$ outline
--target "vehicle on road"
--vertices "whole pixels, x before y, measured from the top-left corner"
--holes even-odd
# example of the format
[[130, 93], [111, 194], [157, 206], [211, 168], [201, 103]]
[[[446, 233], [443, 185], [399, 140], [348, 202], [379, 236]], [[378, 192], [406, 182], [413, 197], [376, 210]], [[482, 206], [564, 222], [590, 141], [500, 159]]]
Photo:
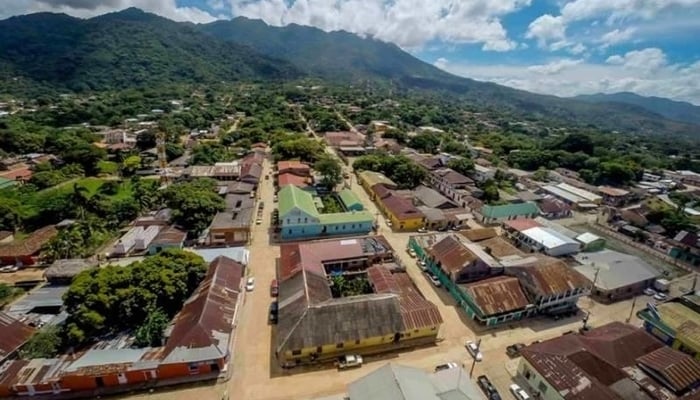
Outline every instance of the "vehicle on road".
[[500, 395], [495, 387], [488, 378], [487, 376], [483, 375], [477, 377], [477, 383], [488, 399], [489, 400], [501, 400]]
[[526, 346], [525, 344], [521, 343], [516, 343], [514, 344], [506, 347], [506, 352], [508, 356], [512, 357], [516, 357], [520, 355], [520, 350]]
[[657, 293], [652, 297], [656, 300], [659, 301], [663, 301], [667, 299], [667, 295], [663, 293]]
[[270, 290], [270, 295], [273, 297], [277, 297], [279, 293], [279, 286], [276, 278], [271, 281]]
[[276, 324], [278, 320], [278, 305], [277, 301], [275, 301], [270, 304], [269, 313], [269, 319], [271, 323]]
[[511, 384], [509, 388], [514, 397], [519, 400], [528, 400], [531, 398], [530, 397], [519, 385], [515, 384]]
[[416, 258], [416, 254], [414, 250], [412, 248], [408, 248], [407, 251], [408, 255], [413, 258]]
[[11, 266], [4, 266], [0, 268], [0, 273], [10, 273], [17, 272], [19, 269], [19, 267], [10, 265]]
[[256, 225], [261, 225], [262, 223], [262, 218], [257, 218], [256, 221]]
[[421, 228], [420, 228], [416, 231], [419, 233], [426, 233], [427, 231], [427, 229], [423, 227]]
[[361, 355], [346, 355], [339, 357], [337, 364], [339, 369], [344, 369], [356, 367], [360, 367], [363, 363], [363, 359]]
[[253, 291], [255, 286], [255, 278], [253, 277], [249, 277], [246, 282], [246, 290], [249, 291]]
[[273, 200], [273, 202], [278, 202], [278, 195], [274, 195]]
[[425, 272], [428, 271], [427, 264], [426, 262], [422, 260], [418, 260], [417, 263], [417, 264], [421, 270]]
[[648, 296], [655, 296], [657, 293], [654, 289], [650, 288], [646, 288], [643, 293]]
[[483, 356], [476, 343], [472, 341], [466, 341], [465, 346], [468, 351], [473, 358], [478, 362], [482, 361], [483, 360]]
[[458, 368], [460, 366], [456, 363], [452, 362], [448, 362], [448, 363], [437, 365], [435, 368], [435, 372], [454, 368]]
[[259, 210], [263, 210], [264, 208], [264, 203], [262, 200], [258, 205]]
[[428, 273], [429, 280], [430, 280], [432, 284], [436, 287], [440, 287], [441, 286], [441, 282], [439, 280], [437, 276], [431, 273]]

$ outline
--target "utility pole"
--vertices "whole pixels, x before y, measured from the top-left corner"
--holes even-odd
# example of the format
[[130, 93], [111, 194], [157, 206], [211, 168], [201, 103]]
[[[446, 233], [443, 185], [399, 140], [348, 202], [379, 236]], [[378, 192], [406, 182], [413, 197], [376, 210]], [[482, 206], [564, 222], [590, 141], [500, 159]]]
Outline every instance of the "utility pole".
[[[582, 321], [583, 323], [581, 331], [584, 332], [588, 329], [587, 325], [588, 321], [591, 315], [591, 313], [590, 309], [586, 311], [586, 315], [583, 319]], [[592, 285], [591, 291], [592, 293], [595, 288], [595, 286], [597, 282], [600, 270], [600, 267], [598, 267], [597, 266]], [[592, 266], [595, 268], [595, 264], [593, 262]]]
[[472, 378], [474, 369], [477, 361], [477, 356], [480, 352], [481, 338], [479, 338], [476, 343], [476, 349], [473, 355], [472, 354], [473, 359], [469, 374], [470, 378]]
[[632, 304], [629, 315], [626, 320], [626, 323], [629, 323], [631, 319], [634, 312], [635, 307], [637, 298], [636, 294], [633, 298]]

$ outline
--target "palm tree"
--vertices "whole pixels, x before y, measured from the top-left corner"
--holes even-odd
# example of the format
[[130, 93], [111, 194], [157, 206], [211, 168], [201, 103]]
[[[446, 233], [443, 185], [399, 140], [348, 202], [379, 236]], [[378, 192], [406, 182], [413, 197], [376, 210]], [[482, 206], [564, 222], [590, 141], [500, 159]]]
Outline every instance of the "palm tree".
[[77, 214], [78, 219], [84, 219], [87, 206], [89, 202], [89, 193], [88, 189], [82, 186], [77, 183], [73, 183], [73, 191], [71, 195], [71, 202], [76, 206]]

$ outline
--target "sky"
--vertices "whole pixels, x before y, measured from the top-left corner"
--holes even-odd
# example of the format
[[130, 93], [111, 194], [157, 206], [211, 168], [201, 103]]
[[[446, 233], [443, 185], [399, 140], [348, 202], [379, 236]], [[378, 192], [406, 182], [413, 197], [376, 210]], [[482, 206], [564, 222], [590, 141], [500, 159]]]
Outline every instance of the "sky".
[[64, 12], [79, 17], [88, 17], [133, 6], [179, 21], [206, 22], [240, 16], [262, 19], [269, 24], [279, 26], [293, 23], [314, 26], [327, 31], [343, 30], [392, 42], [421, 59], [451, 73], [475, 79], [493, 82], [530, 91], [561, 96], [628, 91], [648, 96], [659, 96], [700, 104], [700, 0], [0, 0], [0, 18], [40, 11]]

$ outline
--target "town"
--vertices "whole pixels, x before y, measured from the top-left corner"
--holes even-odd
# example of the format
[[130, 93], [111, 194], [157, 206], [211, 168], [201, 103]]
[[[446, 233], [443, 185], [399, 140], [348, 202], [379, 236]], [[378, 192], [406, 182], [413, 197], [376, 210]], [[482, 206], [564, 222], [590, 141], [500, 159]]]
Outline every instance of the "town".
[[502, 122], [488, 114], [462, 112], [468, 122], [449, 120], [452, 110], [421, 119], [415, 110], [426, 102], [370, 95], [319, 85], [293, 85], [281, 91], [242, 84], [217, 93], [196, 90], [179, 97], [143, 100], [148, 107], [105, 125], [78, 119], [79, 111], [100, 100], [66, 95], [40, 105], [13, 100], [0, 103], [0, 124], [8, 131], [49, 117], [71, 122], [39, 139], [40, 133], [3, 137], [0, 165], [0, 332], [0, 396], [49, 398], [226, 399], [382, 400], [387, 399], [632, 399], [645, 400], [700, 399], [700, 296], [696, 278], [700, 267], [700, 174], [681, 168], [651, 168], [616, 160], [604, 137], [552, 128], [555, 144], [544, 150], [522, 133], [542, 129], [529, 121]]

